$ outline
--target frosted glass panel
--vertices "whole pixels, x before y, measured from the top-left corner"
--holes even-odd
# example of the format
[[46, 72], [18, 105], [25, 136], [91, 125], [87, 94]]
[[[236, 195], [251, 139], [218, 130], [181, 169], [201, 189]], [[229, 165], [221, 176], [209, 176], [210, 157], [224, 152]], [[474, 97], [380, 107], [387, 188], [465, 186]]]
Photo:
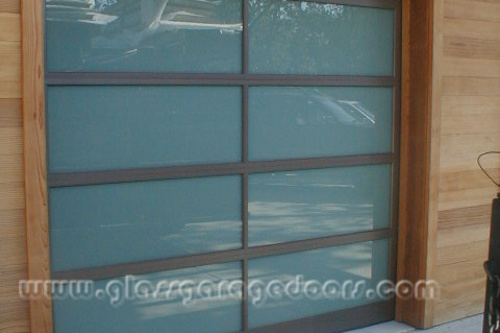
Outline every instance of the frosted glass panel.
[[[316, 250], [259, 259], [249, 260], [249, 282], [257, 281], [249, 291], [249, 327], [253, 328], [337, 311], [383, 300], [375, 293], [373, 297], [367, 296], [366, 291], [376, 288], [379, 282], [388, 278], [388, 265], [389, 243], [387, 239], [375, 241]], [[339, 292], [333, 292], [335, 284], [326, 284], [330, 281], [338, 282], [341, 286], [347, 281], [352, 281], [354, 285], [359, 282], [359, 288], [355, 293], [352, 288], [346, 288], [345, 296]], [[270, 294], [261, 288], [271, 285]], [[279, 285], [291, 285], [288, 291]], [[293, 281], [297, 282], [293, 288]], [[315, 280], [319, 283], [309, 282]], [[319, 290], [314, 289], [319, 285]], [[324, 290], [325, 285], [329, 286]]]
[[357, 167], [316, 170], [281, 172], [249, 175], [249, 245], [253, 246], [290, 241], [324, 237], [386, 228], [390, 227], [391, 201], [391, 167], [387, 165]]
[[241, 63], [242, 1], [229, 0], [124, 0], [66, 1], [46, 0], [47, 62], [49, 71], [109, 71], [144, 72], [241, 72]]
[[392, 10], [299, 1], [277, 0], [250, 0], [249, 15], [249, 61], [250, 71], [254, 73], [357, 75], [388, 76], [393, 75], [394, 14]]
[[267, 160], [381, 153], [392, 152], [393, 119], [393, 103], [392, 88], [373, 88], [291, 87], [257, 87], [249, 89], [249, 159], [254, 160]]
[[237, 162], [241, 160], [241, 89], [237, 87], [112, 87], [49, 87], [48, 92], [48, 122], [49, 164], [50, 172], [63, 172], [136, 168], [212, 163]]
[[50, 227], [52, 268], [56, 271], [172, 257], [237, 248], [241, 248], [241, 176], [227, 176], [107, 185], [60, 188], [50, 189]]
[[[218, 265], [205, 266], [138, 276], [128, 280], [122, 278], [95, 282], [94, 292], [106, 290], [106, 285], [111, 286], [109, 295], [103, 292], [104, 298], [98, 300], [95, 296], [89, 300], [73, 300], [69, 298], [63, 299], [54, 297], [53, 302], [54, 321], [55, 333], [86, 333], [95, 332], [118, 333], [128, 332], [141, 333], [227, 333], [241, 331], [241, 301], [237, 294], [227, 289], [222, 289], [219, 296], [219, 291], [214, 286], [225, 280], [230, 282], [241, 280], [241, 263], [230, 263]], [[134, 290], [136, 285], [142, 287], [138, 290], [153, 292], [158, 288], [159, 298], [131, 299], [124, 299], [125, 291], [123, 285], [129, 285], [129, 290]], [[206, 281], [205, 286], [212, 286], [208, 289], [204, 289], [207, 295], [214, 295], [213, 299], [190, 298], [190, 285], [199, 286], [201, 281]], [[184, 288], [174, 285], [175, 280], [179, 283], [187, 281]], [[60, 294], [69, 293], [68, 286]], [[117, 301], [110, 305], [115, 296]]]

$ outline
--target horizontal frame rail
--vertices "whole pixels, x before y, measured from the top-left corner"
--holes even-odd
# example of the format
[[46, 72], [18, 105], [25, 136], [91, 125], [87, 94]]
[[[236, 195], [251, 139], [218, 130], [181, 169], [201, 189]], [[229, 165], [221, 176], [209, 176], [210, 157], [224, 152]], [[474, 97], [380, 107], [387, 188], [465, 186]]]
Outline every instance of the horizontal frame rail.
[[312, 332], [319, 333], [327, 333], [344, 332], [347, 330], [363, 327], [394, 319], [394, 311], [395, 305], [393, 300], [379, 302], [336, 311], [331, 313], [324, 314], [285, 322], [259, 328], [251, 329], [241, 333], [275, 333], [279, 332], [294, 333]]
[[158, 168], [148, 168], [83, 172], [61, 173], [51, 173], [48, 177], [48, 183], [50, 188], [77, 186], [95, 185], [158, 180], [229, 175], [300, 170], [305, 169], [318, 169], [339, 167], [373, 165], [397, 163], [398, 157], [392, 153], [387, 154], [377, 154], [319, 158], [284, 160], [252, 162], [245, 163], [241, 162], [236, 163], [182, 166], [178, 166]]
[[387, 228], [378, 230], [320, 238], [296, 241], [253, 247], [246, 249], [240, 249], [230, 250], [180, 257], [122, 264], [112, 265], [101, 267], [79, 269], [56, 272], [52, 272], [52, 278], [59, 280], [98, 280], [114, 278], [129, 275], [138, 275], [170, 270], [246, 260], [263, 257], [273, 256], [297, 252], [319, 249], [329, 247], [391, 238], [393, 234], [392, 229]]
[[[311, 2], [328, 4], [343, 5], [374, 8], [389, 9], [394, 9], [399, 6], [400, 0], [306, 0], [307, 2]], [[296, 0], [299, 1], [301, 0]]]
[[169, 73], [157, 73], [93, 72], [51, 72], [46, 75], [46, 84], [49, 86], [88, 86], [117, 85], [121, 86], [148, 85], [186, 85], [193, 86], [197, 85], [222, 86], [242, 85], [257, 86], [347, 86], [372, 87], [394, 87], [397, 83], [395, 77], [391, 76], [349, 76], [327, 75], [306, 75], [284, 74], [197, 74], [181, 73], [177, 74]]

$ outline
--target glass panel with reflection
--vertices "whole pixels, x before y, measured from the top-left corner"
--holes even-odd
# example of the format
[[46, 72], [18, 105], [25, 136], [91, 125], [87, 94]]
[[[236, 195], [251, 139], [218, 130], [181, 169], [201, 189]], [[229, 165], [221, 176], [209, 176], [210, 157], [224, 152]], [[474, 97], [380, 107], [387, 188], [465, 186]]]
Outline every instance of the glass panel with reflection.
[[384, 300], [388, 297], [382, 293], [367, 292], [375, 289], [380, 281], [388, 279], [388, 264], [389, 240], [378, 240], [374, 241], [309, 251], [251, 260], [249, 262], [249, 304], [248, 312], [249, 327], [254, 328], [332, 312]]
[[[241, 330], [241, 288], [227, 286], [234, 281], [241, 281], [241, 263], [224, 264], [196, 267], [152, 274], [99, 281], [94, 283], [89, 299], [83, 299], [81, 292], [75, 300], [70, 297], [70, 289], [67, 285], [57, 294], [53, 295], [54, 328], [57, 333], [86, 333], [95, 332], [118, 333], [128, 332], [141, 333], [187, 332], [206, 333], [222, 333], [237, 332]], [[203, 286], [203, 293], [199, 295], [196, 291], [199, 285]], [[157, 292], [156, 297], [151, 294]], [[76, 288], [73, 284], [72, 290]]]
[[249, 176], [249, 245], [254, 246], [291, 241], [324, 237], [386, 228], [390, 227], [391, 201], [391, 165], [376, 165], [345, 168], [253, 174]]
[[241, 72], [241, 62], [242, 2], [235, 0], [114, 0], [72, 1], [46, 0], [47, 57], [48, 71], [81, 71], [172, 72]]
[[52, 270], [58, 271], [181, 256], [193, 254], [239, 248], [241, 247], [241, 176], [228, 176], [144, 182], [108, 185], [56, 188], [50, 189], [50, 229]]
[[278, 0], [249, 0], [249, 64], [251, 73], [346, 75], [393, 76], [394, 30], [394, 11], [389, 9], [381, 9], [300, 1]]
[[48, 118], [49, 172], [67, 172], [168, 166], [179, 165], [238, 162], [241, 158], [241, 89], [237, 87], [191, 87], [169, 86], [159, 87], [120, 86], [92, 87], [48, 87]]
[[249, 160], [267, 160], [320, 157], [346, 155], [388, 153], [392, 151], [393, 121], [393, 88], [343, 87], [253, 87], [249, 91]]

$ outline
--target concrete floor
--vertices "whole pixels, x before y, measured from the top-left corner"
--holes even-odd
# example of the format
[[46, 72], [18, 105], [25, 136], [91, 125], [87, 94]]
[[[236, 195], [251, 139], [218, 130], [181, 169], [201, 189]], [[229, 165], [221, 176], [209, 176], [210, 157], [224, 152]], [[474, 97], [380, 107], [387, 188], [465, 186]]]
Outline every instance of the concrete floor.
[[390, 322], [348, 332], [349, 333], [409, 333], [407, 332], [421, 333], [482, 333], [482, 327], [483, 315], [481, 314], [438, 326], [427, 330], [419, 330], [403, 324], [394, 322]]

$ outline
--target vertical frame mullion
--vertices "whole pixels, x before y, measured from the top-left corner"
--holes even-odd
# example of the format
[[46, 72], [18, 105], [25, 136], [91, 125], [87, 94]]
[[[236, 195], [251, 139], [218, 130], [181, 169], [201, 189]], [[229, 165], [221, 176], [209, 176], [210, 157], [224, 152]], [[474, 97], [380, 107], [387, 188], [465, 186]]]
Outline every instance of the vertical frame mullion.
[[249, 54], [249, 40], [248, 35], [249, 5], [248, 0], [243, 0], [242, 9], [242, 65], [242, 74], [248, 74], [249, 70], [249, 60], [248, 62]]
[[[242, 162], [246, 165], [248, 162], [248, 115], [249, 87], [247, 83], [242, 86]], [[242, 74], [244, 75], [248, 74], [249, 70], [248, 58], [249, 52], [248, 27], [248, 9], [249, 7], [248, 0], [242, 0]], [[248, 250], [248, 173], [244, 172], [242, 175], [242, 228], [242, 240], [243, 250]], [[247, 333], [248, 329], [248, 259], [242, 259], [242, 314], [242, 331]]]
[[248, 332], [249, 327], [248, 320], [248, 265], [248, 259], [243, 259], [242, 264], [243, 275], [242, 277], [243, 281], [242, 306], [242, 332]]
[[394, 9], [394, 73], [395, 81], [393, 91], [393, 151], [396, 157], [396, 161], [392, 166], [392, 200], [391, 205], [392, 209], [391, 222], [392, 236], [390, 242], [389, 270], [388, 275], [391, 280], [396, 281], [397, 267], [398, 227], [399, 213], [399, 207], [398, 203], [399, 197], [400, 158], [401, 101], [401, 83], [402, 29], [402, 5], [399, 0]]

